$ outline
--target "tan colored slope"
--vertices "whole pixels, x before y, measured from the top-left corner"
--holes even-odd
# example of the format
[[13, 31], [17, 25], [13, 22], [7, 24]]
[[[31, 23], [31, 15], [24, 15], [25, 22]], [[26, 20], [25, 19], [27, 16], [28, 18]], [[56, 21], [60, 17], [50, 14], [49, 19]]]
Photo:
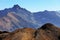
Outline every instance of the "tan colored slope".
[[7, 37], [3, 40], [8, 40], [6, 39], [11, 40], [34, 40], [34, 36], [35, 30], [30, 28], [22, 28], [24, 29], [19, 29], [9, 34], [11, 35]]
[[42, 27], [37, 30], [37, 33], [36, 40], [60, 40], [58, 37], [60, 36], [60, 28], [58, 28], [53, 25], [49, 23], [46, 24], [42, 26]]
[[[18, 29], [12, 32], [8, 33], [1, 33], [0, 35], [4, 35], [2, 36], [0, 36], [0, 39], [7, 40], [60, 40], [60, 28], [58, 28], [53, 25], [49, 23], [46, 24], [42, 26], [42, 27], [37, 29], [36, 31], [36, 29], [28, 28]], [[5, 34], [6, 34], [6, 35], [5, 36]]]

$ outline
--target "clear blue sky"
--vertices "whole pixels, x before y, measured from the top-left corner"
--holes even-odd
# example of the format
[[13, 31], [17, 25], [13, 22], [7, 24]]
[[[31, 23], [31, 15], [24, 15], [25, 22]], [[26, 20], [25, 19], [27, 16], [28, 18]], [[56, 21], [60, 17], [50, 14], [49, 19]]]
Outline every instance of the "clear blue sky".
[[18, 4], [19, 6], [24, 8], [32, 12], [42, 11], [45, 10], [50, 10], [48, 11], [55, 10], [60, 10], [60, 0], [0, 0], [0, 10], [4, 10], [2, 9], [13, 7], [13, 5]]

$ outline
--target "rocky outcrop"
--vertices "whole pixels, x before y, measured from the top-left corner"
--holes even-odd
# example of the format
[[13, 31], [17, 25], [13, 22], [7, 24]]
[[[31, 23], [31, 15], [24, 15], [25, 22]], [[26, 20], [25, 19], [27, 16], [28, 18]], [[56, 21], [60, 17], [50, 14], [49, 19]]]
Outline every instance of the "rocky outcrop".
[[5, 31], [0, 31], [0, 40], [2, 40], [6, 38], [9, 34], [9, 32]]
[[60, 38], [60, 28], [58, 28], [52, 24], [48, 23], [42, 26], [42, 27], [37, 30], [37, 33], [36, 40], [60, 40], [59, 36]]
[[45, 24], [40, 28], [37, 29], [27, 28], [18, 29], [12, 32], [8, 32], [4, 31], [5, 32], [0, 32], [0, 40], [60, 40], [60, 28], [58, 28], [52, 24], [48, 23], [46, 24]]

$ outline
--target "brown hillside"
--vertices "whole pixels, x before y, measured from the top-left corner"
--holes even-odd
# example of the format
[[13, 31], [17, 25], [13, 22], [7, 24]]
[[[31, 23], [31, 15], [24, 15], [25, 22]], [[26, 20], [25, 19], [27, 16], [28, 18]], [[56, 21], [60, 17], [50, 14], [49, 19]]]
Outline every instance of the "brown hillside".
[[4, 31], [5, 32], [0, 32], [0, 40], [60, 40], [60, 28], [58, 28], [52, 24], [48, 23], [46, 24], [44, 24], [40, 29], [39, 27], [36, 31], [36, 29], [28, 28], [18, 29], [12, 32], [8, 32]]

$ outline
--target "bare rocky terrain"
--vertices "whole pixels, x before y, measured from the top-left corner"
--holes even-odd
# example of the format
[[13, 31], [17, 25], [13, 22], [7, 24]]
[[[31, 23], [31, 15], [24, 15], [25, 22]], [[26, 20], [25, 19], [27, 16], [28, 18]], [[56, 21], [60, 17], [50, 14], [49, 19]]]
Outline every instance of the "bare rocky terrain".
[[15, 31], [11, 32], [4, 31], [0, 31], [0, 40], [60, 40], [60, 28], [57, 27], [50, 23], [47, 23], [45, 24], [41, 27], [37, 29], [27, 28], [16, 29]]

